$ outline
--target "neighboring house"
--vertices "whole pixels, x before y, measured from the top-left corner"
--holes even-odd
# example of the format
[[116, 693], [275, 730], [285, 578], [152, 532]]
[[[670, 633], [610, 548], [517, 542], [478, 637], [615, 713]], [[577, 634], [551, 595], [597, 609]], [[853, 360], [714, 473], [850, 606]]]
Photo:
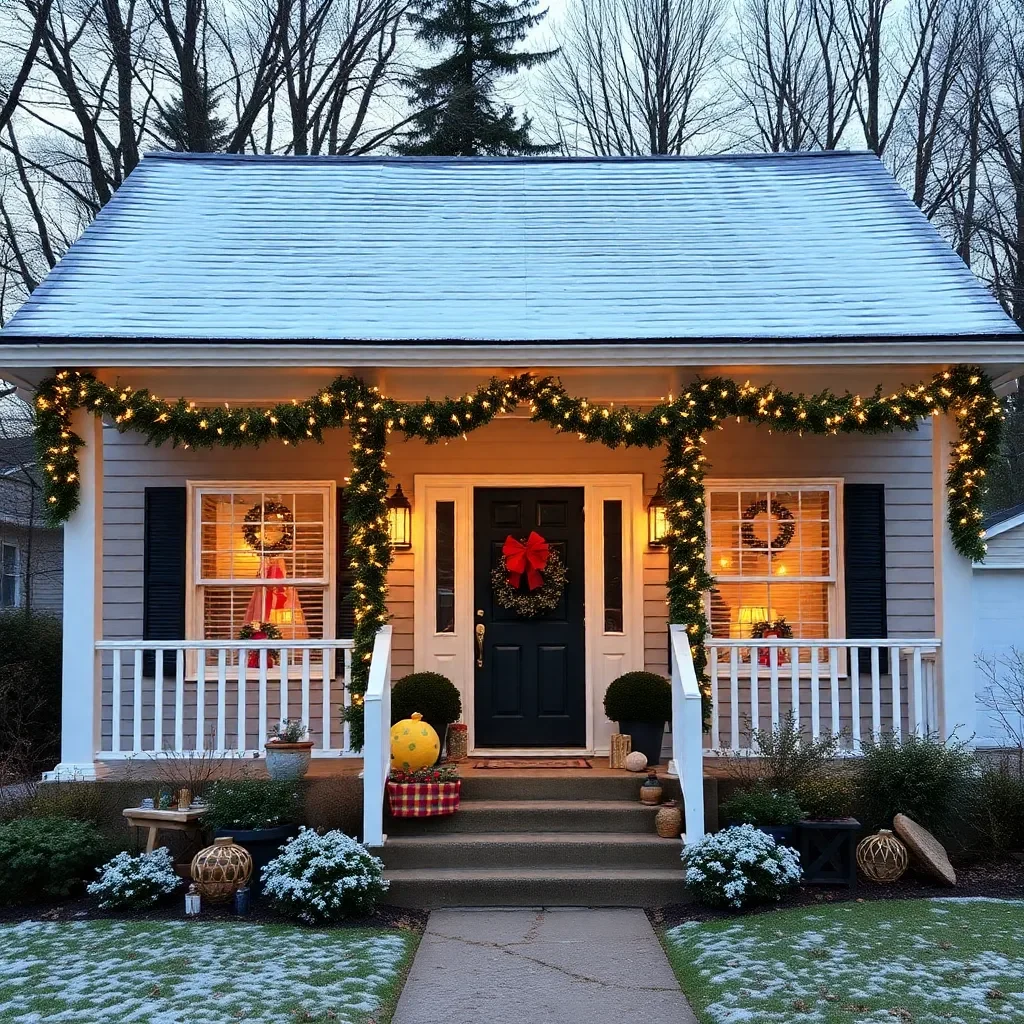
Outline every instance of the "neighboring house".
[[[489, 377], [533, 369], [596, 403], [648, 407], [712, 374], [796, 392], [899, 390], [956, 363], [980, 363], [998, 385], [1024, 369], [1023, 335], [872, 154], [821, 153], [672, 159], [414, 160], [155, 154], [145, 160], [0, 335], [3, 375], [31, 384], [58, 367], [89, 368], [104, 381], [220, 408], [308, 397], [343, 372], [357, 375], [402, 401], [464, 394]], [[131, 752], [204, 744], [255, 751], [281, 712], [304, 716], [323, 755], [345, 753], [340, 678], [321, 669], [349, 632], [344, 490], [353, 470], [348, 429], [327, 432], [324, 445], [198, 450], [153, 445], [80, 412], [82, 504], [65, 528], [74, 617], [65, 624], [64, 768], [87, 773]], [[769, 725], [793, 707], [813, 733], [843, 728], [847, 747], [878, 730], [975, 732], [971, 562], [956, 553], [944, 521], [953, 416], [935, 416], [911, 433], [803, 436], [732, 421], [707, 437], [706, 522], [709, 566], [719, 581], [706, 599], [715, 708], [708, 736], [676, 726], [674, 751], [700, 763], [700, 748], [744, 748], [748, 724]], [[609, 681], [632, 668], [687, 675], [667, 643], [666, 556], [658, 523], [664, 449], [608, 448], [531, 421], [525, 406], [447, 446], [391, 438], [387, 468], [411, 503], [411, 531], [389, 570], [390, 663], [374, 665], [378, 680], [423, 668], [445, 672], [462, 690], [471, 751], [607, 754], [611, 729], [601, 705]], [[569, 579], [556, 612], [534, 621], [498, 607], [491, 578], [506, 536], [521, 538], [538, 529], [566, 561]], [[239, 629], [268, 615], [297, 647], [280, 667], [237, 655]], [[765, 657], [750, 639], [758, 621], [786, 618], [794, 638]], [[283, 505], [295, 529], [270, 522]]]
[[[1019, 736], [1024, 736], [1024, 676], [1024, 505], [1018, 505], [991, 515], [985, 522], [988, 549], [985, 561], [974, 565], [973, 596], [973, 624], [975, 649], [979, 660], [974, 685], [982, 698], [976, 725], [976, 741], [979, 746], [992, 747], [1016, 746]], [[993, 699], [1003, 711], [987, 706]], [[1019, 663], [1021, 673], [1015, 674], [1013, 666]], [[993, 670], [997, 677], [995, 685], [990, 677]]]
[[28, 608], [34, 611], [60, 615], [62, 600], [62, 530], [47, 527], [44, 522], [42, 484], [36, 464], [35, 448], [32, 436], [0, 437], [0, 611], [16, 608]]

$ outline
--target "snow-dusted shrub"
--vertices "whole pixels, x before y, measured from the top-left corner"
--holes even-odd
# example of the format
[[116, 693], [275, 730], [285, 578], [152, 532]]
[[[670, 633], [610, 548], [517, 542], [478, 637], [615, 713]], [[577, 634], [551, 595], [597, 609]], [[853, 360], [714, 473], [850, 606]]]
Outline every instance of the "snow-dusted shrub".
[[685, 871], [685, 883], [698, 901], [710, 906], [740, 908], [759, 903], [779, 900], [784, 892], [796, 886], [801, 877], [799, 855], [793, 848], [777, 844], [772, 837], [750, 825], [745, 824], [726, 829], [685, 847], [682, 855]]
[[145, 908], [159, 901], [163, 896], [171, 894], [183, 883], [174, 868], [174, 864], [168, 848], [162, 847], [150, 852], [135, 856], [122, 851], [97, 870], [99, 879], [89, 884], [86, 890], [92, 895], [99, 897], [100, 906], [106, 908]]
[[339, 830], [330, 831], [322, 835], [311, 829], [303, 828], [298, 836], [285, 845], [280, 855], [266, 865], [262, 871], [263, 893], [282, 914], [313, 924], [328, 923], [352, 916], [362, 916], [372, 913], [377, 903], [387, 891], [389, 883], [382, 878], [384, 863], [370, 854], [364, 846]]

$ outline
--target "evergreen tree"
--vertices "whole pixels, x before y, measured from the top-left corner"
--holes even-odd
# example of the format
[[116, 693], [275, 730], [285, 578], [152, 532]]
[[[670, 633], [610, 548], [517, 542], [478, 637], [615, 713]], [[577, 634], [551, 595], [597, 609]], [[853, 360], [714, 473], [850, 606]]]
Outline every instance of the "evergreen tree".
[[491, 155], [531, 155], [550, 151], [553, 147], [536, 145], [529, 140], [530, 118], [517, 119], [512, 107], [495, 97], [497, 79], [548, 61], [557, 51], [514, 52], [514, 48], [548, 13], [534, 10], [539, 0], [415, 0], [410, 18], [417, 31], [417, 39], [434, 51], [450, 52], [439, 64], [418, 70], [413, 77], [410, 103], [420, 109], [413, 122], [414, 127], [398, 151], [411, 155], [458, 156]]
[[206, 86], [200, 86], [194, 101], [186, 103], [184, 90], [165, 104], [163, 110], [156, 120], [156, 128], [168, 149], [185, 152], [214, 152], [222, 149], [227, 141], [226, 121], [216, 115], [218, 100], [213, 90]]

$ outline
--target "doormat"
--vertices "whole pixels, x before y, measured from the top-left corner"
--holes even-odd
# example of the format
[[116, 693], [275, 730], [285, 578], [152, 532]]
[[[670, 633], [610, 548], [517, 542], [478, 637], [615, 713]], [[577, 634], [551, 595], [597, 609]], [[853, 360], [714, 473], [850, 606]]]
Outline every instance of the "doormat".
[[492, 769], [590, 769], [591, 765], [588, 760], [581, 758], [520, 758], [498, 759], [488, 758], [475, 761], [472, 768], [485, 770]]

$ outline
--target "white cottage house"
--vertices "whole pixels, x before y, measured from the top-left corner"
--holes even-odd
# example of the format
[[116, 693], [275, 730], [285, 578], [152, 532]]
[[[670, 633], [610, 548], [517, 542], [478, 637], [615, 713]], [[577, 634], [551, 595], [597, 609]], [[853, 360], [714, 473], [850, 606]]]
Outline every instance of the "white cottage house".
[[[872, 154], [828, 153], [662, 159], [367, 159], [150, 154], [0, 334], [0, 367], [28, 390], [57, 369], [89, 370], [101, 382], [217, 410], [258, 408], [325, 395], [338, 375], [356, 376], [396, 401], [466, 395], [493, 376], [553, 375], [597, 417], [673, 403], [711, 377], [792, 393], [900, 394], [959, 364], [979, 366], [996, 387], [1023, 372], [1024, 337]], [[975, 575], [947, 529], [947, 468], [958, 433], [953, 415], [926, 416], [913, 431], [811, 435], [729, 417], [703, 439], [708, 468], [685, 542], [702, 551], [715, 585], [700, 597], [708, 635], [669, 626], [662, 481], [665, 446], [609, 448], [533, 420], [528, 402], [511, 404], [490, 424], [442, 445], [390, 435], [386, 470], [409, 504], [411, 533], [396, 541], [387, 581], [387, 616], [373, 653], [366, 703], [367, 840], [381, 842], [380, 793], [388, 680], [420, 668], [442, 671], [461, 689], [472, 754], [606, 755], [612, 730], [601, 703], [608, 681], [633, 668], [673, 675], [677, 710], [667, 746], [683, 779], [688, 836], [701, 832], [701, 763], [747, 744], [750, 725], [769, 726], [792, 709], [813, 734], [840, 729], [852, 754], [866, 736], [885, 730], [974, 734], [976, 719], [971, 612]], [[309, 722], [319, 758], [355, 757], [341, 720], [351, 659], [353, 577], [345, 518], [359, 414], [318, 443], [204, 448], [147, 445], [145, 433], [76, 407], [81, 502], [65, 527], [63, 770], [97, 777], [118, 758], [174, 748], [259, 751], [273, 721], [299, 715]], [[568, 567], [557, 609], [537, 619], [514, 615], [496, 604], [491, 578], [506, 537], [524, 540], [537, 531]], [[247, 620], [274, 615], [284, 636], [268, 659], [238, 639]], [[703, 734], [692, 657], [704, 644], [714, 710]], [[267, 550], [251, 543], [280, 508], [289, 522]], [[756, 640], [757, 624], [783, 619], [793, 636]]]

